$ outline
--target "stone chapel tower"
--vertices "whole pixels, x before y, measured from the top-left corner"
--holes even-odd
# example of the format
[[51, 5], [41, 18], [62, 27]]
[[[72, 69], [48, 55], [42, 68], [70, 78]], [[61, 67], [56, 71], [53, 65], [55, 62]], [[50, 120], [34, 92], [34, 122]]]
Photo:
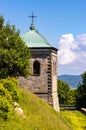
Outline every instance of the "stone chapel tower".
[[[27, 83], [29, 90], [30, 90], [39, 97], [41, 98], [49, 104], [57, 111], [59, 111], [59, 107], [57, 91], [57, 51], [59, 50], [49, 44], [45, 38], [37, 31], [36, 32], [34, 24], [33, 19], [32, 20], [32, 22], [30, 26], [30, 30], [23, 35], [22, 37], [23, 41], [27, 44], [30, 49], [31, 53], [31, 60], [30, 58], [31, 66], [31, 73], [32, 75], [27, 78]], [[32, 14], [32, 18], [35, 17]]]

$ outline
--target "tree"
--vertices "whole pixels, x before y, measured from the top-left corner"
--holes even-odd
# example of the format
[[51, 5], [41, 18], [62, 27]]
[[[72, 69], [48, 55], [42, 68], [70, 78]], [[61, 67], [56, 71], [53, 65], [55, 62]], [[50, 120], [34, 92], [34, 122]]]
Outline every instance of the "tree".
[[76, 99], [77, 101], [77, 105], [79, 108], [82, 107], [86, 107], [86, 71], [81, 75], [82, 79], [82, 83], [79, 83], [79, 85], [77, 89]]
[[0, 78], [4, 78], [10, 76], [25, 76], [29, 74], [30, 62], [29, 63], [30, 55], [30, 51], [28, 47], [26, 45], [22, 40], [20, 36], [20, 32], [17, 30], [16, 29], [14, 25], [12, 26], [9, 24], [4, 25], [4, 20], [3, 16], [0, 16]]
[[59, 103], [62, 104], [66, 104], [64, 105], [68, 104], [66, 105], [71, 104], [75, 104], [75, 90], [71, 89], [69, 85], [65, 82], [61, 80], [58, 80], [58, 89]]

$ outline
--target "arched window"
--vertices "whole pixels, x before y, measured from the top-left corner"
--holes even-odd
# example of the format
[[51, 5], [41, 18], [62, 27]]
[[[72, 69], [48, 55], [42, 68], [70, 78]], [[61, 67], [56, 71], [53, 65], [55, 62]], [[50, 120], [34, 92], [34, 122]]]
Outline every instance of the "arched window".
[[40, 63], [38, 61], [34, 61], [33, 66], [33, 74], [36, 75], [40, 75]]

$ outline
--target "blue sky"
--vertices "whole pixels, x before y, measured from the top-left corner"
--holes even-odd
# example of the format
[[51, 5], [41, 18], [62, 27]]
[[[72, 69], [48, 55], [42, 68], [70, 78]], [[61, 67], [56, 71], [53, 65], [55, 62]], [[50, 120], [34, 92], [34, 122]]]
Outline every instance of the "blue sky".
[[27, 16], [31, 15], [32, 11], [37, 17], [34, 21], [36, 29], [54, 46], [58, 48], [59, 48], [58, 55], [58, 74], [72, 74], [77, 75], [83, 73], [86, 69], [86, 0], [0, 0], [0, 15], [3, 15], [5, 19], [5, 23], [9, 21], [11, 25], [15, 25], [17, 29], [19, 29], [21, 33], [21, 35], [29, 30], [29, 27], [31, 23], [31, 19]]

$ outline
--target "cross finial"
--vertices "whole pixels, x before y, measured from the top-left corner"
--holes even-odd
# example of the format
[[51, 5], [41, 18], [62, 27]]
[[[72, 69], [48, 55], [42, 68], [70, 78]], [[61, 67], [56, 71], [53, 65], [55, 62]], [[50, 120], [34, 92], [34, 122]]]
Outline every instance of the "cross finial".
[[33, 11], [31, 16], [28, 16], [32, 18], [32, 23], [34, 23], [34, 18], [38, 16], [34, 16], [34, 15]]

